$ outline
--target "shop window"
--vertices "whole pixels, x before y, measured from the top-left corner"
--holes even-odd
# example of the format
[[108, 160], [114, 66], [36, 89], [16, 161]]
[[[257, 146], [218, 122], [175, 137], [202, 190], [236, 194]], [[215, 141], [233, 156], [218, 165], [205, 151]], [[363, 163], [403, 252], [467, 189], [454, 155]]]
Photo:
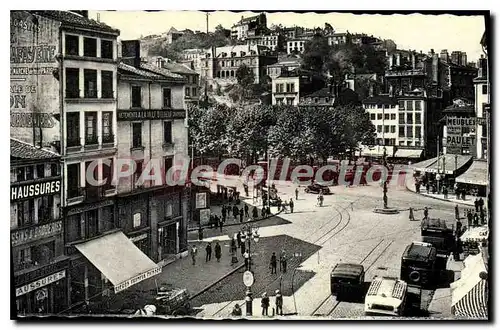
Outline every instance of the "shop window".
[[141, 93], [142, 89], [141, 86], [132, 86], [131, 89], [131, 98], [132, 108], [141, 108], [142, 102], [142, 98]]
[[65, 35], [65, 51], [66, 55], [74, 55], [78, 56], [79, 54], [79, 37], [75, 35]]
[[87, 98], [97, 98], [97, 70], [88, 69], [84, 69], [84, 97]]
[[65, 115], [67, 116], [66, 127], [66, 132], [67, 138], [66, 142], [68, 147], [72, 147], [79, 146], [81, 145], [80, 136], [80, 113], [78, 112], [69, 112]]
[[101, 39], [101, 58], [113, 59], [113, 41], [109, 40], [105, 40]]
[[84, 56], [89, 57], [96, 57], [97, 55], [97, 39], [84, 37]]
[[66, 92], [66, 98], [78, 98], [80, 97], [79, 92], [79, 69], [77, 68], [66, 68], [65, 74]]
[[112, 99], [113, 97], [113, 72], [111, 71], [101, 71], [101, 97], [104, 99]]

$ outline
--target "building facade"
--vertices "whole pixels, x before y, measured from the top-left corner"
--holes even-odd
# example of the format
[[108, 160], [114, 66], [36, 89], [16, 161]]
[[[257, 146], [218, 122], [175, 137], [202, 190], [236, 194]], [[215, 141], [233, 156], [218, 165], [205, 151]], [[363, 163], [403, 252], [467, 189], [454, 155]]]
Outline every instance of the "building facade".
[[202, 60], [205, 56], [206, 54], [210, 52], [210, 49], [186, 49], [181, 52], [181, 58], [178, 62], [185, 65], [192, 69], [199, 74], [201, 74], [202, 66]]
[[287, 40], [286, 48], [287, 52], [287, 54], [296, 54], [303, 53], [305, 43], [310, 39], [306, 38], [302, 37], [303, 38], [298, 38]]
[[350, 44], [351, 42], [351, 35], [347, 33], [335, 33], [327, 36], [328, 42], [329, 45], [332, 46], [337, 45]]
[[231, 38], [240, 40], [244, 40], [248, 37], [252, 37], [264, 34], [267, 29], [267, 20], [266, 15], [263, 13], [258, 15], [250, 17], [245, 18], [242, 16], [240, 21], [232, 26], [231, 31]]
[[270, 50], [275, 51], [280, 50], [283, 48], [284, 44], [284, 39], [281, 34], [280, 34], [276, 32], [274, 33], [273, 33], [251, 37], [247, 37], [246, 39], [248, 44], [253, 46], [254, 45], [264, 46], [269, 48]]
[[11, 138], [10, 147], [11, 153], [11, 190], [10, 221], [11, 247], [13, 264], [16, 310], [18, 315], [57, 313], [66, 309], [68, 305], [68, 259], [65, 255], [63, 228], [63, 220], [60, 213], [61, 195], [60, 156], [52, 151], [35, 147], [25, 142]]
[[267, 75], [272, 79], [273, 79], [281, 75], [282, 72], [288, 71], [292, 71], [297, 69], [300, 68], [300, 58], [295, 56], [287, 56], [287, 57], [280, 59], [277, 63], [270, 65], [267, 66]]
[[174, 62], [167, 58], [157, 56], [152, 59], [158, 68], [167, 70], [175, 74], [177, 74], [185, 78], [186, 82], [184, 89], [184, 99], [187, 104], [197, 104], [200, 98], [199, 91], [199, 74], [185, 65]]
[[274, 105], [286, 105], [299, 106], [301, 102], [301, 98], [304, 96], [320, 90], [325, 87], [325, 83], [322, 77], [317, 75], [310, 71], [299, 69], [292, 70], [283, 70], [279, 76], [272, 79], [271, 83], [272, 87], [271, 102]]
[[490, 103], [490, 94], [488, 78], [488, 66], [487, 59], [482, 56], [480, 57], [478, 65], [479, 69], [478, 76], [474, 80], [475, 93], [474, 104], [475, 115], [478, 120], [476, 132], [476, 157], [479, 159], [486, 159], [488, 156], [488, 125], [487, 108]]

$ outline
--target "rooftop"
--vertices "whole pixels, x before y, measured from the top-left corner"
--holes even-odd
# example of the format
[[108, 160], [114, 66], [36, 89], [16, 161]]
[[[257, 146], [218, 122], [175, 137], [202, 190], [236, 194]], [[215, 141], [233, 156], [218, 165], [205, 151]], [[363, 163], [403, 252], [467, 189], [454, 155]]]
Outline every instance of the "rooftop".
[[118, 35], [120, 34], [120, 31], [105, 24], [97, 21], [72, 12], [66, 11], [50, 10], [30, 11], [30, 12], [37, 15], [58, 21], [59, 21], [64, 25], [78, 27], [83, 28], [87, 28], [94, 29]]
[[376, 95], [365, 99], [365, 100], [362, 101], [363, 104], [385, 104], [396, 105], [398, 104], [395, 98], [393, 98], [388, 95], [380, 94], [381, 95]]
[[137, 75], [147, 79], [156, 80], [166, 80], [183, 81], [184, 77], [180, 75], [171, 72], [165, 69], [160, 69], [153, 65], [146, 63], [141, 63], [140, 69], [131, 65], [121, 62], [118, 66], [119, 70], [125, 71], [134, 75]]
[[41, 160], [48, 159], [52, 159], [60, 157], [60, 155], [52, 151], [45, 149], [36, 147], [28, 143], [18, 140], [14, 138], [10, 138], [10, 152], [11, 158], [26, 159], [36, 159]]

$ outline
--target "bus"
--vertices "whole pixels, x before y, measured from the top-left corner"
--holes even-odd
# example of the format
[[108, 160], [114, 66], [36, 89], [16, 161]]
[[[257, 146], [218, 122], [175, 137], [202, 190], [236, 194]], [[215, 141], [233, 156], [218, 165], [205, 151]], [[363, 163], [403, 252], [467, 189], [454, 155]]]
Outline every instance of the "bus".
[[408, 290], [408, 287], [406, 282], [394, 277], [375, 277], [372, 282], [365, 297], [365, 308], [364, 306], [365, 315], [372, 316], [396, 316], [394, 317], [402, 316], [404, 312]]

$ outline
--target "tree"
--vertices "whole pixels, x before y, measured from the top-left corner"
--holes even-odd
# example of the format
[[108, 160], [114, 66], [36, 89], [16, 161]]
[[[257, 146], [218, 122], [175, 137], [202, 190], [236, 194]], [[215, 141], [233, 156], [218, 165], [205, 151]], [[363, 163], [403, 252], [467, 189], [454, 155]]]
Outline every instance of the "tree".
[[325, 68], [325, 65], [330, 54], [331, 49], [326, 38], [319, 35], [315, 35], [312, 39], [306, 42], [304, 46], [304, 51], [302, 57], [302, 61], [301, 65], [303, 69], [314, 71], [314, 72], [323, 73]]
[[253, 84], [255, 80], [255, 76], [253, 70], [246, 65], [247, 64], [242, 64], [237, 70], [235, 74], [236, 78], [239, 85], [245, 88], [249, 87]]

